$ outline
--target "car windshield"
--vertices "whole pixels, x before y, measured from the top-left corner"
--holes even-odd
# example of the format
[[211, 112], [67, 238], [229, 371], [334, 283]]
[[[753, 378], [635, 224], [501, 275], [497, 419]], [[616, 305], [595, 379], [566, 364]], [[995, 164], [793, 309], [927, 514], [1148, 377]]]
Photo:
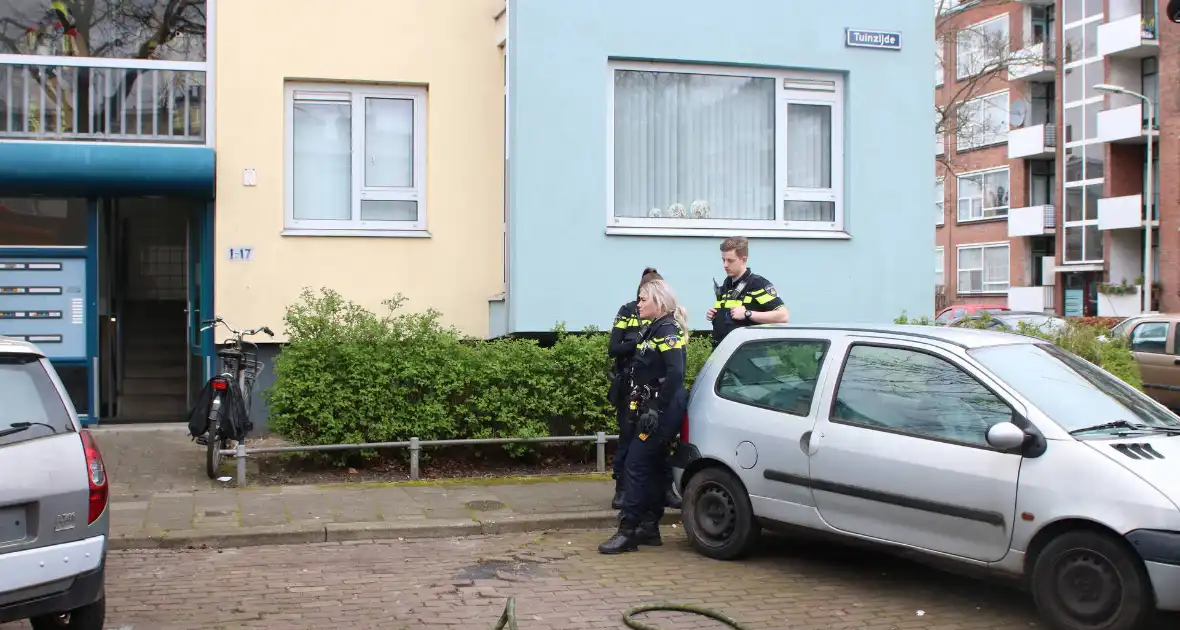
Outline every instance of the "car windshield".
[[69, 413], [58, 393], [53, 380], [38, 358], [30, 355], [10, 355], [0, 354], [0, 406], [0, 447], [56, 433], [72, 431]]
[[1180, 418], [1137, 390], [1085, 360], [1052, 344], [1028, 343], [986, 347], [970, 350], [969, 354], [1067, 431], [1118, 421], [1154, 426], [1180, 427]]

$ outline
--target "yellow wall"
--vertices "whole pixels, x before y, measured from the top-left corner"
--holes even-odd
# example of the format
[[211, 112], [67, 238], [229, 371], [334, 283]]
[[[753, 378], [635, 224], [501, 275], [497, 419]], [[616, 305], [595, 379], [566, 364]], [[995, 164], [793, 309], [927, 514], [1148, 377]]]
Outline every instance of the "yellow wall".
[[[215, 305], [217, 313], [239, 328], [270, 325], [283, 341], [282, 316], [304, 287], [329, 287], [375, 311], [384, 299], [403, 293], [411, 310], [439, 309], [448, 323], [478, 337], [488, 335], [488, 299], [503, 291], [501, 254], [503, 143], [503, 63], [496, 37], [502, 27], [493, 20], [504, 0], [223, 0], [217, 3], [215, 75], [217, 182], [215, 245]], [[432, 238], [335, 237], [281, 236], [284, 225], [284, 82], [288, 80], [368, 82], [427, 85], [426, 222]], [[227, 247], [254, 247], [251, 262], [228, 262]], [[243, 186], [243, 169], [256, 169], [257, 186]]]

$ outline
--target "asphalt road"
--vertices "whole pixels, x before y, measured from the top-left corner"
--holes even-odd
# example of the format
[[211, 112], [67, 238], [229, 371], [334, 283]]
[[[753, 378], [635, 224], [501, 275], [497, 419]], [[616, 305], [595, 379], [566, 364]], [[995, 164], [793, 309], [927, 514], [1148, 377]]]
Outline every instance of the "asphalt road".
[[[1018, 591], [941, 572], [886, 555], [822, 543], [769, 538], [757, 555], [741, 562], [713, 562], [693, 553], [678, 531], [668, 528], [665, 546], [615, 557], [600, 556], [595, 549], [606, 533], [580, 531], [467, 538], [258, 547], [227, 550], [123, 551], [110, 554], [107, 593], [110, 630], [246, 628], [303, 629], [492, 629], [509, 596], [515, 596], [520, 630], [622, 628], [618, 613], [628, 606], [655, 601], [697, 602], [722, 611], [753, 627], [778, 630], [881, 629], [942, 629], [1043, 628], [1027, 596]], [[722, 628], [718, 623], [676, 614], [657, 614], [649, 618], [668, 630]], [[0, 630], [27, 629], [27, 624], [8, 624]], [[1174, 618], [1165, 626], [1178, 627]]]

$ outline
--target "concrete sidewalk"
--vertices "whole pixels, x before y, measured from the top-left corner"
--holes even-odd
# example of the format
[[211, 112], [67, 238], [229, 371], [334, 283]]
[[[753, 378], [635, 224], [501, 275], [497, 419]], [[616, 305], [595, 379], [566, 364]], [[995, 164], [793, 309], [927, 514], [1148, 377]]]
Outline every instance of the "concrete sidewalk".
[[158, 425], [147, 427], [95, 429], [111, 483], [112, 548], [170, 548], [208, 545], [217, 547], [472, 535], [551, 529], [611, 527], [617, 514], [609, 508], [614, 483], [602, 475], [492, 480], [454, 480], [376, 484], [309, 485], [233, 488], [205, 477], [201, 450], [189, 441], [182, 426]]

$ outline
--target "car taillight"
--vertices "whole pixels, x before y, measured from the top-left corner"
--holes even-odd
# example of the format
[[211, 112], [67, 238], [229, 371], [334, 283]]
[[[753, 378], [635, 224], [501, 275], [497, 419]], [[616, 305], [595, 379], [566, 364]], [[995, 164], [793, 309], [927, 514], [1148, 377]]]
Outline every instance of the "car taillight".
[[683, 416], [680, 434], [680, 439], [682, 443], [689, 443], [689, 416], [686, 410]]
[[106, 509], [109, 496], [109, 485], [102, 457], [96, 442], [89, 431], [83, 430], [80, 433], [84, 449], [87, 468], [87, 476], [89, 488], [89, 499], [88, 524], [94, 523]]
[[228, 389], [228, 382], [223, 379], [214, 379], [212, 382], [212, 386], [214, 390], [220, 391], [224, 391]]

